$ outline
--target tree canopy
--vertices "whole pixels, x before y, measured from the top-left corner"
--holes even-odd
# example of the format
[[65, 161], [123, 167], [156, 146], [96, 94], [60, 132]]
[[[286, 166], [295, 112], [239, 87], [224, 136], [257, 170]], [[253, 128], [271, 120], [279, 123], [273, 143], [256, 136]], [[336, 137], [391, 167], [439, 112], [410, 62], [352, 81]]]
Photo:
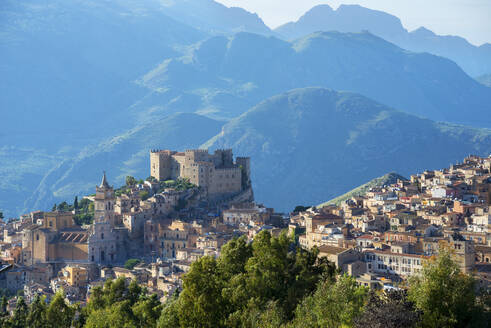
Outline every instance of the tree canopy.
[[[268, 231], [261, 231], [251, 243], [244, 237], [236, 238], [224, 245], [218, 258], [206, 256], [193, 263], [189, 272], [183, 276], [183, 289], [169, 297], [166, 303], [162, 304], [156, 295], [151, 295], [135, 281], [130, 282], [122, 278], [106, 281], [102, 287], [93, 287], [90, 291], [89, 300], [86, 306], [70, 305], [66, 302], [62, 291], [58, 292], [48, 305], [45, 298], [38, 297], [28, 306], [22, 297], [17, 297], [17, 304], [11, 316], [6, 311], [7, 298], [2, 298], [0, 312], [0, 327], [88, 327], [92, 328], [141, 327], [175, 328], [182, 327], [273, 328], [336, 328], [355, 327], [386, 328], [487, 327], [490, 319], [489, 305], [489, 294], [476, 293], [475, 282], [471, 276], [462, 272], [449, 251], [442, 251], [439, 256], [426, 263], [420, 275], [412, 277], [405, 288], [391, 291], [371, 291], [357, 283], [355, 278], [339, 272], [326, 258], [319, 258], [315, 247], [310, 251], [302, 249], [285, 233], [273, 237]], [[132, 265], [137, 261], [129, 261]]]

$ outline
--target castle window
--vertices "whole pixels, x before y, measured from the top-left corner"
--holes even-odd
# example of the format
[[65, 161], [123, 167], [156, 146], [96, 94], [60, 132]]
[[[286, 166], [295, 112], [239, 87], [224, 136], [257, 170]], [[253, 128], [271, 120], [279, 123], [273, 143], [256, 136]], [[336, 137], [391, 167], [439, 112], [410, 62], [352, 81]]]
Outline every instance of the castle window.
[[50, 221], [49, 222], [49, 227], [52, 227], [52, 223], [54, 222]]
[[36, 240], [39, 240], [39, 234], [36, 235]]
[[104, 239], [104, 233], [101, 233], [101, 239]]

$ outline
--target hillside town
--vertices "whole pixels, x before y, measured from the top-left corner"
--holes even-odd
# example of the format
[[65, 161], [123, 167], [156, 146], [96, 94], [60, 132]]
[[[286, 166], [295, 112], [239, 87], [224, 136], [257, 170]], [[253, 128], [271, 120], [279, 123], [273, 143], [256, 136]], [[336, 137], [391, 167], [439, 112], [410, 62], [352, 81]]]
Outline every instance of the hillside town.
[[[192, 263], [205, 256], [218, 257], [222, 246], [235, 237], [244, 236], [251, 242], [260, 231], [266, 230], [276, 235], [286, 232], [302, 247], [310, 250], [317, 248], [319, 257], [325, 257], [337, 266], [339, 271], [353, 276], [359, 284], [374, 289], [397, 289], [407, 278], [420, 273], [426, 260], [438, 254], [442, 247], [450, 248], [463, 272], [474, 274], [481, 288], [489, 289], [491, 266], [491, 157], [470, 156], [449, 168], [412, 175], [409, 180], [399, 179], [395, 184], [380, 186], [337, 204], [299, 208], [297, 212], [283, 214], [254, 201], [250, 159], [245, 157], [234, 158], [232, 150], [218, 150], [211, 154], [205, 150], [188, 150], [181, 152], [166, 150], [151, 150], [150, 155], [150, 177], [144, 181], [128, 179], [126, 186], [116, 189], [110, 184], [105, 172], [94, 194], [66, 209], [54, 206], [51, 212], [36, 211], [2, 223], [0, 287], [8, 295], [23, 294], [27, 303], [32, 302], [37, 295], [44, 295], [48, 300], [62, 288], [68, 302], [85, 304], [95, 286], [102, 286], [108, 279], [123, 278], [134, 280], [164, 301], [182, 288], [183, 275], [190, 269]], [[89, 210], [90, 222], [79, 223], [83, 204]], [[16, 305], [13, 297], [10, 306]]]

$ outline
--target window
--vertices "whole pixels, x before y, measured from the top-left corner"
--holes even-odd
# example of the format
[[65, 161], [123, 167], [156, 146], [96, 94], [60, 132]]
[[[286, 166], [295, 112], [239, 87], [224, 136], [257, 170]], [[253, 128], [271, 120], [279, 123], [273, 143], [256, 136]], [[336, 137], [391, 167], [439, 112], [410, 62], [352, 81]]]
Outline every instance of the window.
[[36, 240], [39, 240], [39, 234], [36, 234]]
[[51, 221], [49, 221], [49, 227], [52, 227], [53, 226], [53, 222]]
[[104, 233], [101, 233], [101, 239], [104, 239]]

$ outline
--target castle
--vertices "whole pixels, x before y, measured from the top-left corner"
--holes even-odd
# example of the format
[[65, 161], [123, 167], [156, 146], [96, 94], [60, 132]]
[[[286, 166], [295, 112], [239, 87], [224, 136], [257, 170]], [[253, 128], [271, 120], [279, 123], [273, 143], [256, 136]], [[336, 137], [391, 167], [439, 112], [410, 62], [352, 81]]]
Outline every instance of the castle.
[[234, 163], [232, 149], [220, 150], [216, 150], [212, 155], [206, 150], [197, 149], [199, 150], [187, 150], [184, 152], [180, 152], [168, 150], [152, 150], [150, 153], [151, 176], [160, 181], [169, 180], [174, 180], [180, 178], [187, 179], [192, 183], [204, 189], [210, 200], [216, 200], [225, 198], [241, 192], [250, 186], [250, 158], [246, 157], [237, 157]]

